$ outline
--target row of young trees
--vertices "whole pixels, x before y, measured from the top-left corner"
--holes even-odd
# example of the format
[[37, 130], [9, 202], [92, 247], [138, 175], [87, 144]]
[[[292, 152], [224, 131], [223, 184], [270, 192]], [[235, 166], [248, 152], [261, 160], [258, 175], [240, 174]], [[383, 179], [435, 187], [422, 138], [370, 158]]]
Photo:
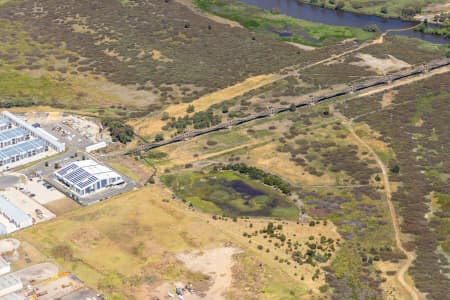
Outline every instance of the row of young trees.
[[171, 129], [176, 129], [178, 134], [179, 133], [183, 132], [186, 128], [191, 126], [195, 129], [199, 129], [211, 127], [220, 124], [221, 120], [221, 116], [215, 114], [212, 110], [205, 111], [195, 112], [192, 116], [186, 115], [183, 117], [173, 118], [168, 122], [169, 123], [162, 128], [166, 130]]

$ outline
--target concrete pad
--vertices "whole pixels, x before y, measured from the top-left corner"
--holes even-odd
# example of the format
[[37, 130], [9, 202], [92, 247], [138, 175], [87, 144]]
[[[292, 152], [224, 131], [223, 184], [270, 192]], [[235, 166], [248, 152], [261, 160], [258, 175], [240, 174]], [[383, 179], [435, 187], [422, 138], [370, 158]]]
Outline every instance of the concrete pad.
[[53, 300], [62, 298], [62, 297], [72, 293], [77, 290], [83, 287], [83, 285], [80, 280], [75, 280], [69, 276], [64, 276], [50, 282], [46, 281], [43, 283], [36, 286], [35, 287], [36, 294], [42, 293], [42, 296], [37, 297], [40, 300]]
[[33, 178], [24, 183], [18, 185], [23, 188], [25, 192], [28, 192], [35, 195], [34, 200], [41, 204], [46, 204], [53, 201], [59, 200], [65, 197], [65, 195], [54, 188], [49, 189], [44, 186], [44, 181], [41, 180], [40, 183], [38, 178]]
[[93, 300], [102, 299], [102, 298], [95, 296], [97, 295], [96, 292], [88, 288], [83, 288], [70, 294], [61, 298], [61, 300]]
[[[9, 199], [9, 201], [18, 207], [33, 218], [36, 223], [42, 222], [57, 217], [46, 208], [35, 201], [31, 198], [15, 188], [11, 188], [0, 192], [0, 193]], [[38, 214], [38, 211], [42, 212], [42, 214]]]
[[24, 268], [13, 273], [23, 281], [21, 282], [27, 283], [32, 281], [36, 281], [38, 282], [47, 280], [58, 275], [59, 270], [58, 266], [52, 263], [41, 263]]
[[0, 176], [0, 189], [5, 189], [9, 187], [11, 187], [15, 185], [20, 182], [20, 178], [19, 176], [11, 175], [2, 175], [4, 176]]

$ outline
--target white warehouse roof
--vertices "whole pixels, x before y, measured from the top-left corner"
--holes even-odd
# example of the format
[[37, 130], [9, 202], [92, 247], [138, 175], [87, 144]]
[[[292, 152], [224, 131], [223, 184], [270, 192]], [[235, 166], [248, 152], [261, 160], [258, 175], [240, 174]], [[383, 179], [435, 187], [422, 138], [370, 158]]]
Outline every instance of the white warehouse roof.
[[23, 285], [19, 277], [11, 273], [10, 273], [0, 277], [0, 296], [3, 296], [2, 297], [15, 292], [21, 289], [22, 289]]
[[84, 160], [82, 161], [77, 161], [70, 164], [55, 172], [58, 179], [64, 182], [70, 186], [78, 188], [79, 190], [83, 190], [87, 187], [91, 186], [99, 182], [107, 180], [107, 185], [123, 183], [122, 177], [116, 172], [105, 166], [100, 164], [93, 160]]
[[0, 212], [9, 220], [15, 224], [19, 228], [23, 226], [30, 225], [32, 224], [32, 219], [29, 215], [9, 201], [7, 198], [2, 195], [0, 195]]

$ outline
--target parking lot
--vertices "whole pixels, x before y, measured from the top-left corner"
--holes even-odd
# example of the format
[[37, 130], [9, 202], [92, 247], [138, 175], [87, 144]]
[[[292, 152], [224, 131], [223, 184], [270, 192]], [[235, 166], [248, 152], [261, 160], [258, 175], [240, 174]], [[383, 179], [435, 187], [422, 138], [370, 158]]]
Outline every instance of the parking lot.
[[[73, 198], [71, 193], [64, 184], [61, 184], [55, 177], [54, 172], [58, 169], [74, 161], [89, 159], [96, 159], [91, 155], [85, 152], [85, 147], [101, 141], [110, 141], [110, 136], [106, 133], [100, 133], [100, 127], [93, 122], [74, 116], [58, 114], [58, 115], [39, 113], [31, 116], [27, 116], [29, 122], [38, 122], [41, 127], [57, 137], [68, 146], [68, 151], [50, 158], [22, 171], [28, 178], [36, 178], [37, 181], [42, 180], [48, 183], [56, 189], [58, 193], [51, 193], [51, 188], [46, 191], [41, 189], [31, 180], [29, 188], [34, 186], [36, 193], [43, 192], [44, 197], [39, 197], [37, 201], [43, 204], [50, 202], [53, 198], [58, 197], [61, 193]], [[125, 184], [116, 187], [112, 187], [77, 200], [81, 205], [89, 205], [104, 200], [113, 196], [130, 190], [136, 187], [136, 183], [131, 179], [121, 174], [125, 182]]]
[[49, 220], [55, 217], [55, 215], [43, 206], [37, 202], [33, 200], [31, 196], [35, 194], [27, 195], [22, 191], [18, 189], [14, 188], [10, 188], [5, 190], [0, 192], [0, 193], [8, 198], [10, 202], [32, 217], [35, 223], [38, 223]]

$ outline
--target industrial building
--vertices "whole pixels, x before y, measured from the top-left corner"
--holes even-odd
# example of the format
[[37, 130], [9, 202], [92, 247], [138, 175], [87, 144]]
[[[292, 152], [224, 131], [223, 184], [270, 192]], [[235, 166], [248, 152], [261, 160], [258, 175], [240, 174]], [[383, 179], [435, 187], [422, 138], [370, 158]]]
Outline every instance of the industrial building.
[[1, 131], [11, 128], [11, 122], [8, 121], [8, 120], [1, 118], [0, 119], [0, 131]]
[[28, 139], [29, 139], [29, 133], [25, 130], [21, 128], [11, 128], [13, 129], [9, 129], [2, 131], [0, 131], [0, 148], [2, 148], [19, 143]]
[[0, 296], [0, 300], [24, 300], [24, 298], [18, 294], [16, 293], [10, 293], [12, 294], [3, 295], [5, 296]]
[[100, 164], [93, 160], [84, 160], [82, 161], [77, 161], [69, 164], [57, 171], [55, 173], [57, 179], [68, 187], [69, 187], [74, 196], [80, 197], [84, 197], [112, 186], [124, 183], [122, 176], [105, 166]]
[[33, 225], [33, 218], [12, 203], [4, 196], [0, 194], [0, 215], [9, 222], [9, 226], [5, 226], [6, 234], [8, 234], [15, 231]]
[[0, 149], [0, 166], [5, 166], [12, 163], [22, 160], [26, 158], [32, 157], [40, 153], [48, 151], [48, 147], [43, 141], [38, 139], [34, 139], [17, 144], [6, 148]]
[[22, 281], [15, 275], [10, 273], [2, 276], [0, 276], [0, 297], [3, 297], [13, 293], [21, 290], [23, 287]]
[[10, 263], [5, 260], [1, 255], [0, 257], [0, 276], [8, 273], [12, 270], [11, 269]]
[[50, 148], [55, 150], [57, 152], [65, 151], [65, 144], [60, 142], [57, 138], [40, 128], [33, 126], [11, 113], [4, 111], [0, 118], [0, 170], [6, 170], [39, 158], [37, 155], [49, 151]]
[[35, 127], [29, 124], [23, 120], [11, 113], [7, 111], [2, 111], [2, 118], [7, 122], [9, 122], [16, 126], [16, 127], [25, 129], [32, 136], [43, 141], [44, 143], [58, 152], [62, 152], [65, 151], [65, 144], [60, 142], [57, 138], [39, 127]]

